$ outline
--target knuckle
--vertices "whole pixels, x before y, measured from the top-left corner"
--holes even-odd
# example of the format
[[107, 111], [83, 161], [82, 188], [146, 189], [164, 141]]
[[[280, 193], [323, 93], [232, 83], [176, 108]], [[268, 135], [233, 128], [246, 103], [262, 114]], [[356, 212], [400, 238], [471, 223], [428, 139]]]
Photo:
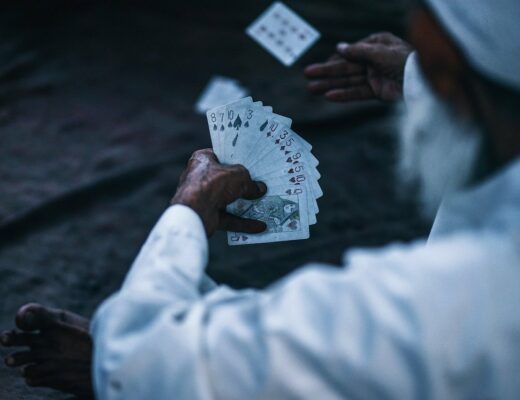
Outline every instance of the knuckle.
[[236, 175], [242, 179], [250, 179], [250, 174], [246, 167], [240, 164], [236, 164], [232, 166], [232, 170]]
[[213, 151], [209, 148], [203, 148], [205, 149], [200, 149], [196, 151], [193, 153], [194, 155], [198, 154], [203, 155], [208, 155], [213, 154]]
[[196, 159], [200, 156], [202, 155], [202, 150], [198, 150], [194, 152], [193, 152], [190, 158], [190, 160]]
[[213, 181], [224, 181], [228, 179], [229, 177], [229, 172], [221, 169], [217, 169], [210, 175], [210, 179]]
[[194, 152], [191, 157], [190, 160], [196, 160], [205, 158], [209, 158], [214, 157], [214, 154], [212, 150], [207, 148], [205, 149], [200, 149]]

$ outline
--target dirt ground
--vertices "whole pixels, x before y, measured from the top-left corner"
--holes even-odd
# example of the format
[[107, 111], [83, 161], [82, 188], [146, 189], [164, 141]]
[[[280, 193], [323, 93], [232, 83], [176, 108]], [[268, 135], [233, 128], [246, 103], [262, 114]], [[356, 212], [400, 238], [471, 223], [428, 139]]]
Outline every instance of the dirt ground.
[[[184, 3], [169, 1], [68, 1], [25, 2], [16, 6], [1, 6], [0, 18], [0, 291], [0, 329], [11, 327], [16, 309], [25, 302], [37, 301], [90, 316], [102, 300], [117, 289], [151, 227], [167, 205], [189, 153], [210, 144], [205, 119], [192, 111], [195, 101], [210, 77], [216, 73], [236, 78], [257, 98], [295, 120], [295, 129], [312, 144], [320, 165], [324, 197], [319, 201], [320, 215], [308, 241], [230, 248], [222, 233], [211, 239], [210, 274], [219, 281], [235, 287], [263, 287], [311, 260], [338, 264], [344, 251], [353, 247], [380, 246], [395, 241], [409, 241], [427, 234], [429, 225], [417, 217], [411, 200], [395, 196], [392, 170], [395, 158], [394, 121], [389, 107], [379, 104], [349, 106], [328, 104], [305, 93], [302, 69], [306, 64], [326, 58], [340, 39], [352, 41], [375, 31], [387, 30], [404, 35], [406, 7], [397, 0], [286, 1], [323, 34], [323, 38], [295, 67], [285, 68], [244, 34], [245, 27], [271, 2], [211, 1], [194, 0]], [[51, 391], [26, 389], [17, 373], [0, 366], [0, 399], [61, 399], [66, 397]]]

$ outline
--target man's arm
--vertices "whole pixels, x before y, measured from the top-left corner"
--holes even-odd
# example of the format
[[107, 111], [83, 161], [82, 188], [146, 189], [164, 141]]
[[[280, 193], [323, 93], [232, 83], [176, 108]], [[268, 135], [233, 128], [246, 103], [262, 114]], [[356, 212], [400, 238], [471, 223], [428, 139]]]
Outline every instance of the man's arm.
[[[452, 388], [451, 374], [464, 374], [467, 387], [476, 387], [481, 371], [472, 369], [473, 361], [482, 355], [482, 338], [490, 315], [482, 314], [487, 275], [474, 270], [487, 265], [486, 252], [464, 238], [451, 238], [428, 249], [421, 243], [414, 247], [400, 247], [378, 252], [359, 252], [349, 259], [349, 270], [318, 266], [304, 268], [266, 291], [238, 291], [222, 288], [191, 301], [186, 301], [195, 291], [195, 285], [179, 298], [184, 307], [179, 307], [167, 291], [155, 293], [130, 285], [106, 303], [97, 314], [94, 324], [96, 385], [98, 398], [132, 400], [151, 398], [155, 400], [244, 399], [362, 399], [445, 398]], [[453, 373], [451, 360], [456, 354], [463, 354], [461, 370]], [[155, 278], [142, 276], [142, 285]], [[444, 264], [440, 267], [436, 259], [441, 256]], [[470, 345], [466, 340], [467, 336], [473, 338]], [[178, 274], [172, 269], [172, 277]]]
[[221, 166], [211, 150], [202, 150], [194, 153], [181, 179], [171, 207], [165, 212], [149, 236], [126, 279], [121, 291], [104, 303], [98, 312], [93, 325], [93, 335], [96, 341], [94, 356], [95, 370], [95, 385], [101, 398], [110, 398], [110, 390], [117, 386], [117, 380], [107, 373], [114, 358], [127, 357], [132, 350], [132, 346], [119, 348], [113, 329], [117, 324], [117, 330], [138, 330], [153, 324], [167, 309], [171, 318], [182, 320], [185, 313], [201, 298], [201, 294], [212, 287], [211, 281], [204, 275], [208, 254], [207, 235], [212, 235], [216, 229], [232, 230], [237, 232], [260, 233], [266, 228], [262, 222], [240, 218], [227, 213], [226, 206], [239, 198], [255, 199], [266, 193], [266, 186], [262, 183], [253, 181], [243, 166]]
[[[391, 286], [401, 279], [398, 272], [382, 274], [376, 265], [361, 265], [362, 270], [352, 275], [343, 270], [329, 267], [309, 267], [264, 292], [242, 291], [220, 288], [205, 296], [198, 295], [195, 284], [190, 285], [186, 275], [175, 267], [157, 274], [135, 274], [120, 292], [104, 304], [95, 317], [93, 332], [95, 347], [94, 367], [97, 396], [102, 400], [122, 399], [127, 400], [150, 398], [157, 400], [179, 399], [194, 400], [204, 399], [241, 400], [251, 398], [282, 399], [296, 398], [323, 399], [342, 398], [375, 399], [382, 398], [412, 398], [414, 393], [425, 393], [424, 381], [419, 379], [425, 372], [417, 353], [420, 346], [413, 305], [403, 308], [412, 292], [397, 293]], [[153, 292], [148, 288], [158, 283], [163, 286]]]
[[[418, 370], [416, 360], [409, 357], [416, 352], [417, 335], [409, 309], [404, 312], [399, 306], [409, 292], [397, 294], [387, 285], [400, 277], [371, 273], [374, 268], [355, 274], [332, 268], [308, 268], [265, 292], [237, 291], [222, 287], [202, 296], [198, 288], [207, 262], [207, 235], [220, 227], [251, 231], [262, 229], [257, 222], [233, 218], [225, 213], [225, 206], [239, 197], [257, 197], [263, 194], [262, 185], [252, 181], [242, 167], [222, 167], [208, 150], [194, 155], [172, 202], [174, 206], [167, 210], [153, 230], [135, 262], [121, 290], [101, 306], [93, 321], [94, 356], [93, 367], [96, 394], [100, 400], [183, 399], [314, 398], [377, 398], [380, 393], [391, 394], [392, 385], [399, 385], [399, 392], [406, 395], [417, 390], [414, 377]], [[381, 336], [380, 342], [387, 351], [382, 354], [399, 374], [388, 378], [371, 372], [374, 355], [369, 337]], [[394, 345], [404, 333], [410, 340], [404, 348]], [[379, 316], [378, 307], [386, 307], [385, 319]]]
[[150, 291], [163, 294], [169, 299], [178, 302], [182, 299], [187, 302], [191, 302], [201, 297], [199, 287], [203, 279], [208, 257], [208, 244], [204, 226], [200, 218], [191, 208], [181, 205], [173, 205], [163, 214], [147, 239], [124, 282], [121, 291], [134, 290]]
[[[181, 321], [195, 303], [201, 299], [199, 288], [207, 261], [208, 249], [205, 229], [199, 216], [190, 208], [180, 205], [174, 205], [166, 211], [152, 231], [130, 271], [121, 290], [104, 303], [97, 312], [92, 325], [92, 332], [95, 343], [94, 352], [94, 385], [99, 399], [141, 399], [147, 397], [136, 394], [130, 394], [125, 390], [128, 386], [127, 378], [133, 375], [124, 369], [134, 366], [139, 372], [143, 381], [154, 382], [155, 378], [164, 379], [155, 375], [162, 362], [162, 355], [170, 354], [167, 368], [170, 369], [175, 363], [178, 352], [171, 342], [174, 338], [174, 332], [156, 333], [153, 329], [165, 327], [175, 328], [177, 320]], [[167, 312], [169, 321], [161, 321]], [[128, 343], [123, 337], [128, 334]]]

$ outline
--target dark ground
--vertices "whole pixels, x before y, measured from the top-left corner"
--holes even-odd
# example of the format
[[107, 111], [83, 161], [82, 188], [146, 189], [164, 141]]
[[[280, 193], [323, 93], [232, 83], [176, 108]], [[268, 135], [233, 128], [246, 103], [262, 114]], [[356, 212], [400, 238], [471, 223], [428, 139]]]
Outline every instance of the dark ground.
[[[308, 62], [321, 60], [332, 53], [336, 41], [358, 39], [371, 32], [385, 30], [403, 35], [405, 8], [395, 0], [371, 0], [286, 2], [323, 32], [323, 39], [294, 67], [288, 70], [244, 35], [244, 28], [271, 2], [267, 1], [191, 1], [182, 5], [172, 1], [113, 2], [99, 1], [39, 1], [30, 6], [1, 7], [0, 16], [0, 294], [0, 328], [10, 328], [16, 308], [29, 300], [64, 307], [90, 317], [98, 304], [119, 286], [146, 235], [168, 203], [186, 159], [193, 150], [210, 145], [205, 119], [191, 111], [199, 93], [213, 74], [221, 74], [239, 79], [257, 99], [274, 106], [277, 112], [294, 118], [296, 130], [315, 146], [314, 153], [321, 162], [322, 184], [325, 195], [319, 202], [319, 220], [308, 241], [238, 248], [229, 248], [222, 233], [211, 240], [211, 274], [218, 280], [236, 287], [262, 287], [309, 260], [338, 263], [345, 248], [358, 246], [379, 246], [395, 240], [406, 241], [426, 234], [428, 227], [417, 218], [411, 202], [397, 199], [393, 192], [392, 168], [394, 159], [390, 111], [382, 105], [348, 106], [329, 105], [306, 94], [301, 69]], [[0, 399], [62, 399], [61, 395], [47, 391], [26, 389], [17, 374], [0, 366]]]

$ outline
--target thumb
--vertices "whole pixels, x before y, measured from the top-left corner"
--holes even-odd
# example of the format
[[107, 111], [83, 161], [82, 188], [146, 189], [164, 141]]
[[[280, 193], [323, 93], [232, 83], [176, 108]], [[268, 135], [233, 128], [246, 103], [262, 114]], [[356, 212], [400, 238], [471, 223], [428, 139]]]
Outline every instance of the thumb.
[[258, 234], [263, 232], [267, 229], [267, 225], [264, 222], [256, 220], [240, 218], [240, 217], [225, 212], [220, 215], [219, 228], [221, 230], [232, 232], [237, 232], [254, 234]]
[[340, 55], [349, 60], [353, 61], [369, 63], [373, 64], [378, 62], [384, 53], [384, 49], [378, 44], [363, 43], [359, 43], [351, 45], [345, 43], [341, 43], [337, 45], [337, 50]]
[[240, 197], [249, 200], [254, 200], [262, 197], [266, 194], [267, 190], [267, 186], [262, 182], [255, 181], [249, 180], [244, 186]]

